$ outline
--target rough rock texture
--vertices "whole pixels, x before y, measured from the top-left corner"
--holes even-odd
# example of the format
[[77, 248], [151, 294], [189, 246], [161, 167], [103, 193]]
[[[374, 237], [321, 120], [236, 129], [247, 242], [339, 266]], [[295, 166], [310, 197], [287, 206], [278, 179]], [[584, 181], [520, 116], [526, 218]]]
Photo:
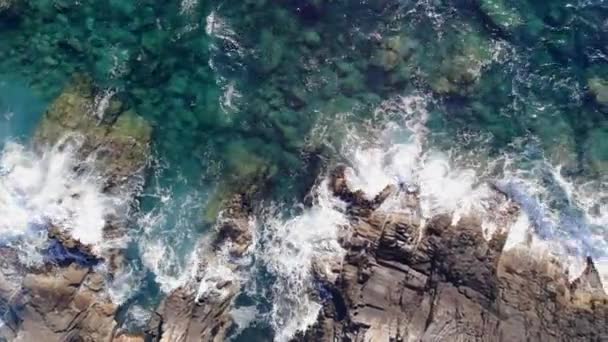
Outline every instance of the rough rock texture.
[[[82, 262], [68, 259], [35, 267], [22, 265], [15, 251], [10, 247], [1, 247], [0, 284], [0, 312], [5, 325], [0, 328], [0, 337], [12, 341], [112, 341], [117, 325], [115, 318], [117, 305], [111, 301], [106, 284], [107, 273], [92, 267], [98, 261], [105, 262], [110, 273], [119, 269], [122, 251], [112, 250], [93, 256], [92, 248], [81, 243], [67, 234], [68, 230], [52, 226], [47, 228], [49, 237], [69, 252], [84, 256]], [[35, 147], [42, 153], [46, 147], [59, 145], [67, 139], [82, 139], [77, 152], [82, 160], [92, 156], [97, 156], [95, 168], [99, 168], [108, 181], [103, 191], [124, 195], [128, 199], [143, 182], [142, 173], [148, 159], [151, 128], [144, 120], [131, 112], [123, 112], [119, 103], [104, 102], [87, 78], [77, 77], [73, 83], [59, 96], [46, 113], [36, 133]], [[116, 237], [118, 231], [124, 232], [125, 227], [119, 227], [119, 219], [109, 218], [105, 229], [106, 236]], [[102, 118], [94, 113], [105, 113]]]
[[458, 224], [452, 226], [451, 217], [438, 215], [423, 226], [416, 214], [416, 193], [407, 193], [400, 212], [388, 212], [377, 209], [379, 199], [368, 201], [346, 187], [342, 171], [338, 170], [333, 175], [332, 188], [337, 195], [350, 203], [352, 216], [352, 237], [343, 243], [348, 252], [341, 271], [334, 277], [333, 300], [326, 303], [316, 325], [297, 339], [304, 341], [608, 341], [608, 300], [591, 260], [581, 277], [571, 284], [558, 261], [529, 256], [527, 249], [503, 250], [506, 234], [497, 234], [489, 242], [485, 239], [479, 222], [471, 218], [461, 219]]
[[[252, 226], [250, 222], [250, 207], [247, 199], [243, 196], [236, 195], [226, 206], [217, 224], [217, 233], [209, 244], [203, 244], [199, 256], [200, 263], [197, 277], [190, 283], [173, 291], [163, 302], [158, 311], [162, 321], [162, 332], [161, 341], [165, 342], [208, 341], [220, 342], [225, 340], [227, 334], [233, 323], [230, 311], [234, 300], [239, 293], [241, 284], [239, 276], [239, 270], [248, 266], [243, 264], [253, 240]], [[214, 274], [212, 270], [220, 270], [221, 274]]]
[[67, 267], [50, 266], [39, 273], [30, 273], [24, 277], [20, 293], [13, 298], [14, 321], [8, 322], [11, 332], [15, 335], [9, 340], [20, 341], [62, 341], [66, 340], [101, 341], [111, 341], [116, 324], [114, 317], [117, 308], [103, 291], [104, 281], [101, 275], [94, 272], [90, 269], [73, 264]]

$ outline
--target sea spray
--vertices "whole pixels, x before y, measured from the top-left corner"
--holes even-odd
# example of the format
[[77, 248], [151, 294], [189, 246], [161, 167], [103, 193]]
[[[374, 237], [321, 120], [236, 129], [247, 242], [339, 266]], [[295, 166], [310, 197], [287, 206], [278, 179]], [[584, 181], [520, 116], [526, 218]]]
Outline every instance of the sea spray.
[[584, 270], [587, 257], [592, 257], [603, 279], [608, 279], [608, 274], [604, 272], [608, 254], [608, 240], [605, 229], [608, 224], [608, 193], [602, 180], [590, 181], [584, 177], [566, 176], [561, 172], [563, 167], [553, 165], [543, 157], [532, 161], [524, 160], [520, 156], [510, 158], [503, 171], [502, 179], [498, 180], [499, 188], [522, 208], [518, 222], [527, 222], [527, 228], [512, 229], [505, 248], [510, 249], [518, 245], [525, 245], [531, 249], [544, 250], [546, 254], [559, 258], [569, 270], [570, 280], [574, 279]]
[[[255, 253], [262, 261], [274, 278], [272, 285], [272, 296], [273, 300], [270, 318], [271, 324], [276, 333], [275, 340], [281, 342], [290, 340], [297, 332], [303, 331], [315, 322], [321, 306], [315, 295], [315, 281], [312, 268], [314, 263], [325, 266], [341, 261], [345, 252], [338, 241], [349, 222], [344, 214], [345, 204], [331, 194], [327, 181], [323, 181], [312, 191], [313, 205], [303, 209], [302, 213], [289, 219], [282, 219], [278, 213], [267, 218], [264, 223], [265, 226], [261, 233], [261, 240]], [[328, 274], [331, 270], [325, 270]]]
[[176, 288], [186, 283], [191, 278], [190, 271], [197, 266], [196, 255], [196, 247], [199, 237], [195, 235], [202, 224], [202, 208], [204, 204], [204, 199], [202, 194], [188, 186], [185, 181], [169, 186], [159, 181], [162, 170], [156, 170], [156, 174], [151, 180], [153, 184], [147, 188], [150, 189], [142, 194], [142, 204], [152, 203], [153, 207], [139, 213], [136, 219], [140, 232], [136, 239], [143, 264], [154, 276], [156, 282], [163, 293], [169, 293]]
[[4, 239], [20, 237], [26, 237], [32, 230], [45, 229], [51, 226], [58, 227], [75, 239], [99, 252], [103, 237], [103, 231], [109, 217], [118, 215], [128, 203], [123, 199], [103, 193], [104, 179], [97, 174], [93, 166], [85, 161], [80, 161], [77, 151], [83, 140], [77, 136], [68, 136], [55, 145], [39, 154], [17, 143], [11, 142], [6, 143], [0, 158], [0, 233]]

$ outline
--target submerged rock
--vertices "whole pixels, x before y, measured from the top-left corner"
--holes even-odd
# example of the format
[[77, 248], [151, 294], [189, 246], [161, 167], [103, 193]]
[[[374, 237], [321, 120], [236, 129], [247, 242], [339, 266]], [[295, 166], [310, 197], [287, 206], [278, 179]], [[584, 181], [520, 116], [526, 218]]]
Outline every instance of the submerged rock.
[[478, 0], [477, 2], [480, 10], [493, 24], [504, 32], [509, 33], [524, 24], [524, 21], [517, 9], [510, 6], [503, 0]]
[[371, 57], [370, 64], [387, 72], [394, 69], [411, 55], [413, 47], [413, 45], [405, 36], [393, 36], [385, 38], [381, 41], [377, 49], [374, 50]]
[[601, 176], [604, 176], [608, 174], [608, 127], [598, 127], [590, 131], [586, 141], [584, 145], [585, 149], [584, 154], [593, 172]]
[[430, 81], [431, 88], [437, 93], [443, 95], [448, 95], [467, 96], [473, 93], [482, 75], [483, 68], [490, 62], [492, 57], [489, 44], [485, 39], [473, 34], [463, 36], [463, 41], [452, 48], [444, 56], [436, 74], [435, 73]]
[[46, 146], [51, 146], [56, 144], [67, 135], [73, 135], [84, 140], [79, 152], [83, 160], [91, 156], [95, 156], [96, 168], [107, 180], [107, 186], [113, 190], [127, 186], [134, 188], [140, 187], [142, 180], [141, 176], [150, 155], [151, 126], [142, 118], [132, 111], [128, 110], [120, 113], [122, 106], [112, 99], [112, 93], [100, 92], [94, 88], [91, 80], [83, 76], [77, 76], [74, 80], [54, 102], [44, 116], [36, 131], [35, 144], [41, 151]]
[[595, 101], [606, 110], [608, 110], [608, 81], [600, 78], [595, 77], [590, 79], [589, 79], [587, 84], [590, 91]]
[[[608, 336], [608, 299], [591, 261], [582, 276], [571, 284], [563, 267], [556, 261], [532, 256], [529, 251], [519, 248], [504, 250], [506, 234], [499, 232], [488, 241], [484, 235], [479, 221], [473, 218], [463, 218], [454, 225], [450, 216], [435, 216], [423, 226], [415, 211], [383, 211], [376, 203], [384, 198], [368, 201], [356, 192], [349, 190], [344, 180], [343, 169], [333, 173], [331, 188], [336, 195], [349, 203], [352, 220], [352, 236], [342, 243], [348, 252], [334, 282], [328, 285], [337, 299], [326, 303], [315, 325], [296, 339], [302, 341], [427, 341], [433, 340], [546, 341], [602, 340]], [[416, 203], [414, 193], [403, 203], [404, 209]], [[325, 283], [333, 277], [321, 277]]]

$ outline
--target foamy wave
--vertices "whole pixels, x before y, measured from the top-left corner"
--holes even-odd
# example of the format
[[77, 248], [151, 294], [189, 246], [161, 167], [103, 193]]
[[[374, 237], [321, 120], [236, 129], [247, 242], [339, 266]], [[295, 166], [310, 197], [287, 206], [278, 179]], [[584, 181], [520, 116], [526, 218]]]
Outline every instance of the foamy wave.
[[164, 293], [169, 293], [176, 288], [183, 285], [191, 278], [190, 274], [197, 264], [195, 258], [196, 239], [195, 234], [200, 221], [195, 218], [200, 216], [203, 200], [195, 193], [174, 196], [170, 195], [171, 191], [160, 186], [155, 187], [155, 194], [144, 194], [160, 200], [154, 209], [140, 215], [137, 220], [138, 225], [142, 230], [137, 239], [143, 264], [154, 274], [155, 280]]
[[250, 326], [256, 319], [258, 315], [258, 309], [254, 306], [242, 306], [244, 307], [233, 308], [230, 312], [230, 314], [233, 319], [236, 326], [235, 330], [231, 336], [238, 336], [242, 331]]
[[[314, 205], [291, 219], [283, 220], [275, 216], [268, 218], [257, 253], [275, 279], [272, 286], [273, 304], [271, 315], [271, 323], [276, 333], [275, 341], [287, 341], [299, 331], [303, 331], [315, 322], [321, 305], [314, 297], [313, 264], [328, 267], [342, 259], [345, 253], [338, 241], [342, 230], [349, 223], [343, 212], [344, 204], [331, 194], [326, 180], [313, 191]], [[323, 272], [330, 273], [330, 269]]]
[[527, 163], [533, 165], [526, 168], [518, 167], [516, 160], [507, 166], [501, 188], [523, 209], [519, 222], [528, 222], [525, 228], [511, 229], [506, 249], [520, 245], [525, 245], [533, 249], [541, 249], [558, 258], [568, 267], [571, 280], [581, 274], [585, 267], [588, 255], [593, 258], [603, 280], [604, 287], [608, 290], [608, 233], [605, 229], [608, 225], [608, 193], [604, 181], [564, 176], [561, 171], [561, 167], [552, 165], [544, 159]]
[[[472, 215], [480, 218], [487, 238], [491, 237], [497, 230], [509, 232], [507, 248], [524, 247], [539, 250], [545, 250], [547, 254], [557, 257], [569, 268], [571, 277], [576, 277], [583, 271], [587, 255], [593, 257], [599, 269], [605, 270], [608, 250], [608, 193], [605, 183], [600, 180], [573, 179], [563, 176], [560, 167], [551, 165], [541, 153], [528, 151], [525, 146], [510, 154], [488, 159], [483, 150], [476, 151], [474, 158], [465, 155], [470, 153], [457, 146], [448, 151], [440, 151], [431, 144], [425, 125], [428, 117], [425, 108], [425, 98], [418, 95], [393, 99], [382, 104], [375, 115], [387, 120], [374, 139], [362, 139], [360, 133], [354, 132], [343, 153], [350, 166], [346, 171], [347, 181], [352, 189], [361, 190], [371, 199], [389, 185], [419, 192], [422, 219], [441, 214], [451, 214], [455, 224], [462, 216]], [[489, 181], [521, 207], [520, 216], [506, 220], [509, 203], [497, 198], [495, 191], [488, 186]], [[398, 210], [401, 203], [397, 198], [389, 198], [382, 207], [386, 210]], [[605, 280], [608, 274], [602, 273]]]
[[[427, 142], [428, 138], [426, 100], [423, 96], [415, 95], [406, 97], [400, 97], [384, 102], [375, 113], [377, 117], [389, 120], [378, 134], [377, 142], [370, 147], [368, 142], [347, 145], [349, 149], [343, 152], [350, 166], [346, 172], [348, 185], [354, 190], [362, 190], [369, 199], [373, 198], [387, 186], [392, 185], [401, 188], [409, 188], [419, 192], [423, 218], [429, 218], [439, 214], [452, 214], [456, 221], [463, 215], [485, 212], [485, 206], [480, 203], [491, 196], [490, 190], [483, 182], [479, 182], [480, 174], [485, 170], [477, 170], [471, 167], [456, 167], [449, 154], [436, 150]], [[356, 134], [352, 141], [361, 141]]]
[[33, 231], [42, 231], [51, 226], [59, 227], [75, 239], [98, 250], [103, 240], [103, 231], [109, 216], [116, 217], [126, 204], [124, 200], [103, 193], [103, 180], [87, 162], [79, 161], [76, 153], [81, 143], [79, 137], [73, 135], [61, 141], [55, 146], [45, 151], [41, 154], [37, 154], [22, 145], [12, 142], [6, 144], [0, 155], [0, 241], [32, 236]]

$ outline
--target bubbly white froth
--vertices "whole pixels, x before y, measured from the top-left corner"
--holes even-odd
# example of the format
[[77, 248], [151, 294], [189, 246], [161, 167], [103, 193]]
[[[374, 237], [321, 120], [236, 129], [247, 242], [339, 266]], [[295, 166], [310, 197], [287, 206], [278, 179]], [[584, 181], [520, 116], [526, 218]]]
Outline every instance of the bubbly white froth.
[[103, 241], [103, 232], [108, 216], [116, 214], [118, 207], [123, 204], [121, 200], [102, 193], [102, 180], [93, 170], [77, 159], [78, 138], [71, 142], [71, 138], [39, 154], [35, 153], [22, 145], [12, 142], [6, 143], [0, 154], [0, 239], [20, 238], [36, 230], [47, 228], [51, 225], [58, 227], [82, 243], [96, 247]]
[[327, 181], [320, 184], [313, 192], [315, 198], [313, 206], [304, 210], [301, 214], [287, 220], [276, 217], [268, 218], [258, 253], [271, 273], [276, 279], [272, 284], [273, 304], [271, 315], [271, 322], [276, 333], [275, 341], [288, 341], [299, 331], [303, 331], [315, 322], [321, 306], [313, 296], [314, 288], [314, 280], [312, 270], [313, 264], [328, 266], [333, 261], [342, 259], [345, 253], [338, 241], [340, 234], [340, 230], [349, 223], [342, 210], [345, 205], [330, 194]]
[[[365, 138], [355, 131], [348, 139], [342, 152], [347, 161], [346, 180], [352, 190], [362, 190], [367, 198], [372, 199], [388, 185], [419, 191], [422, 219], [441, 214], [451, 214], [455, 224], [463, 216], [474, 215], [481, 219], [486, 238], [490, 239], [495, 231], [509, 231], [505, 249], [525, 247], [540, 257], [551, 255], [560, 258], [573, 278], [579, 275], [585, 265], [584, 260], [589, 255], [593, 256], [606, 288], [608, 277], [606, 251], [608, 247], [604, 228], [608, 225], [607, 216], [608, 191], [596, 185], [581, 184], [562, 176], [558, 167], [554, 167], [544, 160], [537, 160], [540, 170], [522, 172], [513, 161], [502, 156], [495, 160], [482, 160], [483, 152], [471, 163], [456, 163], [451, 156], [461, 153], [458, 149], [446, 153], [436, 149], [428, 141], [426, 123], [428, 117], [423, 96], [398, 97], [382, 104], [376, 114], [389, 120], [373, 139]], [[313, 260], [320, 258], [342, 258], [344, 254], [338, 243], [340, 227], [348, 224], [336, 199], [328, 193], [326, 180], [315, 190], [316, 200], [312, 207], [305, 209], [303, 213], [289, 220], [271, 219], [265, 237], [262, 255], [271, 273], [278, 278], [273, 287], [274, 301], [271, 321], [277, 333], [276, 341], [285, 341], [314, 323], [321, 305], [310, 296], [314, 281], [311, 271]], [[521, 208], [519, 216], [511, 219], [502, 219], [509, 216], [509, 202], [504, 200], [488, 185], [488, 181], [495, 181], [512, 185], [512, 198]], [[551, 193], [542, 181], [542, 172], [553, 174], [554, 184], [562, 190]], [[548, 205], [560, 198], [560, 191], [566, 196], [569, 207], [555, 208]], [[389, 198], [380, 209], [386, 210], [398, 210], [399, 201]], [[497, 165], [502, 165], [502, 170], [489, 171]], [[581, 216], [567, 216], [580, 211]]]

